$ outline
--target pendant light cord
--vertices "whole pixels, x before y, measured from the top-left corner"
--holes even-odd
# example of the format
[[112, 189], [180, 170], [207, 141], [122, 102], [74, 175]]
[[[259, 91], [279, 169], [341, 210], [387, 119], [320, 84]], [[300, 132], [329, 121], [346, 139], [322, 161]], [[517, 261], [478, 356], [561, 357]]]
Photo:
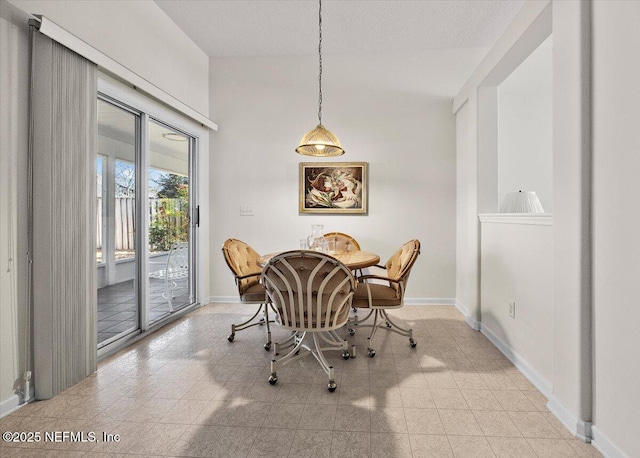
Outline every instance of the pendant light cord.
[[319, 124], [322, 125], [322, 0], [319, 0], [319, 44], [318, 48], [319, 56], [319, 103], [318, 114]]

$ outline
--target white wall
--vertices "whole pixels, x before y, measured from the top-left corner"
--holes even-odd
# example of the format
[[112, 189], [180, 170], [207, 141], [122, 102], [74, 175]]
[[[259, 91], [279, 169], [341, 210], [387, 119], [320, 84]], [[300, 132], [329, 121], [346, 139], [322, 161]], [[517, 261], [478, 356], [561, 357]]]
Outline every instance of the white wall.
[[10, 0], [10, 2], [28, 14], [42, 14], [100, 51], [204, 115], [208, 115], [208, 57], [152, 0], [123, 1], [98, 0]]
[[[7, 251], [2, 250], [0, 262], [7, 267], [14, 263], [12, 272], [7, 274], [6, 267], [2, 267], [0, 305], [0, 417], [18, 405], [23, 373], [31, 367], [30, 331], [26, 292], [27, 212], [26, 194], [27, 174], [29, 60], [28, 13], [41, 13], [178, 99], [204, 114], [208, 114], [208, 57], [152, 2], [66, 1], [14, 1], [0, 0], [0, 120], [0, 132], [3, 173], [5, 163], [15, 169], [13, 194], [9, 192], [6, 205], [0, 208], [0, 219], [3, 229], [0, 234], [0, 242]], [[202, 214], [207, 216], [208, 196], [201, 192]], [[208, 156], [205, 150], [200, 160], [208, 171]], [[200, 268], [208, 280], [208, 264]], [[10, 233], [16, 237], [10, 242], [6, 239]], [[206, 239], [202, 245], [208, 253], [208, 244]], [[15, 294], [11, 293], [10, 285], [16, 285]], [[208, 296], [208, 289], [201, 292], [201, 297]], [[8, 256], [17, 253], [10, 262]], [[4, 201], [5, 191], [3, 186], [2, 195]]]
[[[408, 91], [390, 77], [390, 68], [397, 69], [398, 58], [332, 55], [323, 57], [323, 124], [338, 136], [347, 153], [337, 161], [365, 161], [369, 163], [369, 211], [367, 216], [298, 215], [298, 163], [314, 160], [294, 152], [301, 136], [317, 124], [317, 60], [316, 56], [302, 57], [216, 59], [212, 61], [212, 115], [221, 122], [219, 132], [212, 136], [211, 190], [212, 214], [212, 295], [216, 298], [230, 298], [237, 294], [231, 275], [219, 250], [224, 240], [231, 237], [243, 240], [262, 253], [297, 248], [299, 239], [310, 234], [310, 224], [325, 224], [325, 231], [341, 231], [353, 235], [364, 249], [378, 253], [384, 261], [404, 242], [416, 237], [422, 242], [422, 253], [414, 269], [407, 293], [409, 299], [453, 298], [455, 294], [455, 179], [455, 123], [451, 111], [451, 61], [456, 67], [455, 51], [447, 57], [441, 50], [432, 54], [433, 72], [425, 77], [430, 93]], [[240, 205], [254, 207], [255, 217], [238, 216]]]
[[469, 100], [456, 114], [456, 264], [456, 305], [466, 315], [471, 326], [478, 329], [480, 318], [479, 311], [479, 271], [478, 254], [479, 246], [477, 214], [478, 210], [477, 187], [478, 187], [477, 170], [476, 145], [472, 141], [478, 127], [471, 121], [476, 119], [473, 113], [478, 109], [475, 100]]
[[553, 209], [552, 192], [552, 92], [553, 88], [552, 79], [553, 74], [552, 61], [552, 38], [549, 37], [517, 68], [498, 86], [498, 196], [500, 205], [506, 193], [518, 191], [535, 191], [546, 213], [551, 213]]
[[[481, 217], [481, 284], [482, 330], [511, 353], [512, 358], [522, 371], [526, 373], [544, 394], [549, 395], [553, 376], [553, 283], [552, 266], [553, 229], [550, 216], [513, 218], [487, 215]], [[509, 317], [508, 301], [515, 301], [515, 318]]]
[[640, 191], [640, 86], [640, 30], [636, 24], [640, 14], [640, 3], [624, 1], [598, 1], [593, 3], [593, 166], [594, 170], [593, 189], [594, 304], [595, 356], [594, 393], [595, 402], [593, 435], [595, 445], [610, 456], [640, 457], [640, 416], [640, 359], [637, 354], [640, 347], [640, 334], [637, 329], [640, 318], [640, 215], [636, 202]]

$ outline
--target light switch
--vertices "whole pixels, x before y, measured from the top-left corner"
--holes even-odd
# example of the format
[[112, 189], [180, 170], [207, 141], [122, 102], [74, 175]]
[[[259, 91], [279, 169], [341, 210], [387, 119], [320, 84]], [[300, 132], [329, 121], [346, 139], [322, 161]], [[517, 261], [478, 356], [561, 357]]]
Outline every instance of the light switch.
[[240, 209], [240, 215], [243, 216], [254, 216], [254, 211], [252, 207], [250, 206], [242, 206], [241, 204]]

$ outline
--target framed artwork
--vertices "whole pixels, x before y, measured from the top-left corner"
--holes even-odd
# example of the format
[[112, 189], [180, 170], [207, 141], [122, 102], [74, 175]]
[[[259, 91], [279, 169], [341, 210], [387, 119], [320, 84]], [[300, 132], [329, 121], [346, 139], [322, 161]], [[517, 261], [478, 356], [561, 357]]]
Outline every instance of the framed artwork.
[[352, 214], [367, 214], [367, 162], [316, 162], [314, 163], [299, 163], [299, 213]]

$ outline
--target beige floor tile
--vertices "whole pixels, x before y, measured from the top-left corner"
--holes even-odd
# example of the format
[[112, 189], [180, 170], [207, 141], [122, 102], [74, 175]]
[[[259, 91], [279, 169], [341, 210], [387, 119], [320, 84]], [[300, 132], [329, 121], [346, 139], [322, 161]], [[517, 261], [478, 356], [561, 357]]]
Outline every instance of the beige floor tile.
[[502, 437], [486, 437], [494, 452], [498, 458], [536, 458], [537, 456], [525, 438]]
[[447, 436], [441, 435], [410, 434], [410, 439], [412, 454], [412, 458], [440, 458], [453, 457], [453, 452], [449, 443]]
[[238, 406], [231, 416], [229, 424], [230, 426], [261, 427], [267, 418], [271, 409], [273, 404], [271, 403], [252, 401], [248, 401], [239, 405]]
[[548, 411], [541, 412], [544, 417], [551, 426], [555, 429], [559, 436], [561, 438], [569, 440], [574, 440], [574, 435], [559, 421], [555, 415], [547, 410]]
[[541, 412], [545, 412], [548, 411], [547, 406], [548, 400], [543, 394], [538, 391], [523, 391], [524, 394], [529, 400], [533, 405], [535, 409]]
[[428, 386], [435, 389], [439, 388], [444, 389], [457, 389], [458, 387], [451, 373], [445, 370], [446, 371], [430, 372], [425, 372], [425, 377], [427, 381]]
[[[346, 386], [342, 384], [336, 392], [337, 396], [337, 405], [351, 405], [363, 407], [367, 407], [371, 404], [369, 400], [370, 394], [370, 390], [369, 386]], [[377, 388], [377, 390], [381, 391], [385, 390], [382, 388]]]
[[[333, 434], [330, 446], [330, 454], [329, 456], [337, 458], [367, 458], [371, 456], [371, 433], [354, 432], [334, 431]], [[327, 456], [323, 454], [315, 456]]]
[[455, 457], [464, 458], [488, 458], [495, 457], [493, 450], [485, 437], [461, 436], [453, 435], [449, 435], [448, 438]]
[[405, 408], [404, 410], [407, 427], [409, 434], [445, 435], [445, 433], [438, 411], [435, 409], [421, 409]]
[[459, 389], [430, 389], [436, 408], [441, 409], [469, 409], [464, 397]]
[[328, 458], [331, 454], [332, 439], [334, 433], [331, 431], [321, 431], [299, 430], [295, 432], [294, 439], [290, 451], [289, 456], [293, 457], [308, 458]]
[[[97, 373], [51, 400], [32, 403], [0, 421], [1, 429], [24, 431], [80, 430], [120, 434], [121, 442], [97, 443], [0, 444], [0, 455], [5, 456], [86, 457], [132, 455], [140, 456], [307, 456], [311, 457], [386, 456], [518, 456], [600, 456], [594, 448], [576, 440], [546, 408], [547, 400], [484, 336], [470, 329], [459, 312], [450, 306], [406, 307], [393, 313], [399, 324], [413, 327], [419, 347], [411, 349], [406, 338], [382, 330], [375, 339], [376, 356], [370, 359], [365, 352], [368, 329], [359, 329], [349, 342], [358, 345], [357, 358], [344, 361], [337, 352], [327, 352], [328, 360], [334, 365], [338, 390], [332, 394], [326, 389], [327, 377], [313, 357], [301, 358], [278, 370], [279, 382], [273, 386], [267, 383], [271, 354], [263, 350], [264, 330], [248, 330], [238, 335], [234, 344], [227, 341], [230, 325], [250, 316], [250, 308], [231, 305], [206, 306], [100, 363]], [[282, 341], [289, 333], [273, 326], [273, 340]]]
[[214, 401], [216, 400], [206, 403], [202, 410], [198, 415], [193, 422], [193, 424], [216, 426], [220, 426], [229, 425], [234, 411], [237, 409], [238, 405], [231, 402], [223, 401]]
[[129, 453], [147, 455], [163, 455], [174, 446], [189, 426], [182, 424], [155, 424], [150, 429], [140, 436], [136, 442], [129, 448]]
[[269, 412], [263, 424], [263, 428], [288, 429], [292, 429], [294, 430], [298, 428], [304, 407], [304, 404], [285, 404], [273, 403]]
[[398, 381], [398, 386], [401, 388], [428, 388], [427, 382], [422, 371], [418, 369], [419, 370], [407, 371], [401, 371], [397, 370], [396, 373]]
[[488, 389], [488, 388], [483, 380], [480, 375], [474, 372], [452, 372], [452, 375], [459, 389], [472, 389], [476, 390], [483, 389]]
[[564, 439], [553, 439], [529, 438], [528, 441], [530, 445], [536, 454], [541, 457], [569, 457], [578, 456], [576, 452]]
[[371, 429], [371, 413], [369, 407], [355, 406], [350, 406], [338, 405], [336, 412], [335, 422], [333, 428], [335, 431], [356, 431], [369, 432]]
[[543, 414], [539, 412], [507, 412], [524, 437], [529, 438], [540, 438], [553, 439], [560, 438], [560, 434], [556, 430], [545, 418]]
[[404, 407], [421, 408], [437, 408], [430, 390], [423, 388], [400, 388], [400, 392], [402, 399], [402, 403]]
[[407, 433], [407, 427], [405, 417], [404, 409], [396, 407], [371, 407], [371, 432], [377, 432], [402, 433]]
[[299, 429], [320, 430], [333, 430], [337, 410], [337, 406], [331, 405], [305, 404], [303, 410], [300, 422], [298, 427]]
[[396, 387], [369, 387], [369, 399], [371, 407], [378, 407], [382, 406], [391, 407], [403, 407], [403, 403], [400, 388]]
[[466, 436], [482, 436], [483, 433], [473, 414], [470, 410], [452, 410], [438, 409], [439, 414], [446, 433], [447, 435]]
[[253, 442], [253, 445], [249, 453], [249, 458], [278, 458], [288, 456], [292, 446], [295, 436], [295, 431], [284, 429], [271, 429], [261, 428]]
[[279, 389], [275, 402], [280, 403], [291, 403], [296, 404], [305, 403], [307, 398], [309, 394], [309, 386], [305, 385], [297, 384], [283, 383], [280, 381], [278, 381]]
[[485, 436], [510, 437], [522, 437], [522, 435], [507, 413], [503, 411], [474, 411], [473, 413]]
[[577, 455], [581, 457], [594, 458], [601, 458], [602, 454], [594, 447], [590, 444], [581, 441], [577, 439], [565, 440], [573, 449]]
[[518, 388], [514, 382], [510, 379], [508, 375], [504, 373], [499, 373], [493, 372], [491, 373], [481, 373], [480, 375], [483, 380], [489, 389], [494, 390], [518, 390]]
[[461, 390], [462, 393], [468, 405], [471, 410], [504, 410], [494, 395], [490, 390]]
[[173, 405], [165, 415], [159, 419], [159, 423], [186, 424], [191, 424], [196, 420], [207, 404], [207, 402], [200, 400], [181, 399], [177, 401], [175, 405]]
[[375, 433], [371, 433], [371, 457], [389, 458], [404, 457], [411, 457], [411, 446], [408, 434]]
[[381, 387], [398, 386], [398, 380], [395, 370], [385, 370], [373, 369], [369, 371], [369, 382], [370, 386], [375, 387]]
[[369, 386], [369, 370], [345, 369], [342, 373], [342, 377], [340, 380], [340, 386]]
[[509, 411], [539, 411], [531, 402], [526, 395], [522, 391], [510, 390], [494, 390], [493, 393], [496, 398], [502, 406], [504, 410]]

